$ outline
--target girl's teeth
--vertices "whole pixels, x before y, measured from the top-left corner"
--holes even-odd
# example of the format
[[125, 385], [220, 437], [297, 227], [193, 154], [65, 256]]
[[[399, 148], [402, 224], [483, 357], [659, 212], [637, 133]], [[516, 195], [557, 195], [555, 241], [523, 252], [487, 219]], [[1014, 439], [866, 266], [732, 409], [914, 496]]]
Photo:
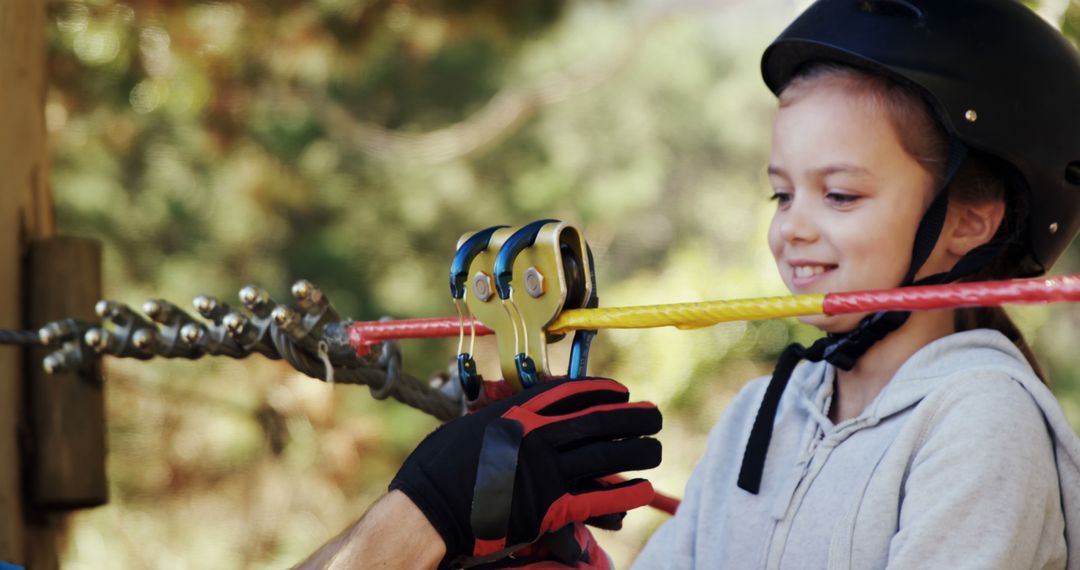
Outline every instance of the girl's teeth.
[[798, 266], [794, 268], [794, 273], [796, 277], [801, 278], [809, 277], [823, 273], [827, 269], [823, 266]]

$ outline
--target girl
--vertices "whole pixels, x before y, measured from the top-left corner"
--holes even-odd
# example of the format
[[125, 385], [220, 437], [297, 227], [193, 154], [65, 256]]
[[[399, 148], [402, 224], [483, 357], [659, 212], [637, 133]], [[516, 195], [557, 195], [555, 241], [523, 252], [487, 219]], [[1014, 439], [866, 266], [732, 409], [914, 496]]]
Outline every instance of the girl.
[[[1047, 388], [1022, 337], [1001, 308], [805, 318], [829, 335], [807, 350], [795, 345], [786, 350], [771, 378], [753, 382], [735, 399], [711, 435], [708, 451], [693, 475], [678, 514], [654, 535], [634, 567], [843, 568], [1080, 568], [1080, 444]], [[1023, 6], [1010, 0], [881, 1], [819, 0], [768, 48], [761, 63], [766, 82], [779, 98], [769, 170], [776, 206], [768, 241], [784, 282], [793, 293], [817, 293], [1036, 275], [1048, 268], [1076, 233], [1080, 196], [1080, 65], [1074, 48]]]
[[[1000, 308], [912, 313], [894, 312], [804, 319], [828, 334], [808, 349], [795, 344], [784, 351], [772, 376], [752, 382], [737, 396], [711, 434], [706, 454], [694, 471], [677, 514], [656, 531], [634, 568], [1080, 568], [1080, 441], [1062, 415], [1022, 337]], [[761, 64], [765, 81], [779, 98], [769, 170], [776, 206], [768, 241], [782, 278], [793, 293], [818, 293], [1039, 275], [1051, 266], [1080, 228], [1080, 65], [1075, 48], [1015, 0], [818, 0], [766, 50]], [[629, 403], [617, 383], [596, 380], [542, 386], [440, 428], [418, 447], [394, 480], [390, 494], [313, 561], [365, 565], [386, 558], [411, 567], [490, 561], [567, 523], [591, 522], [616, 527], [611, 515], [648, 500], [640, 481], [613, 488], [574, 488], [581, 480], [604, 473], [584, 457], [611, 459], [610, 471], [654, 463], [659, 453], [645, 436], [660, 428], [655, 409]], [[584, 566], [605, 566], [588, 537], [575, 533], [580, 549], [557, 557]], [[540, 433], [549, 426], [607, 415], [562, 431], [581, 439], [570, 444]], [[571, 461], [559, 453], [589, 448]]]

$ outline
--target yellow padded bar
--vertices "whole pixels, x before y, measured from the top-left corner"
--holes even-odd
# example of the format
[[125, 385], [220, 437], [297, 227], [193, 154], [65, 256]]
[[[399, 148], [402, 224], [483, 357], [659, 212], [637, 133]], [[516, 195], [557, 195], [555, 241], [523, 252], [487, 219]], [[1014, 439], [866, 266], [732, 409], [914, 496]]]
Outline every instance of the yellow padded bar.
[[824, 293], [807, 295], [768, 297], [734, 300], [611, 308], [563, 310], [546, 328], [546, 332], [554, 334], [585, 329], [622, 329], [673, 326], [684, 330], [709, 326], [724, 322], [815, 315], [823, 314]]

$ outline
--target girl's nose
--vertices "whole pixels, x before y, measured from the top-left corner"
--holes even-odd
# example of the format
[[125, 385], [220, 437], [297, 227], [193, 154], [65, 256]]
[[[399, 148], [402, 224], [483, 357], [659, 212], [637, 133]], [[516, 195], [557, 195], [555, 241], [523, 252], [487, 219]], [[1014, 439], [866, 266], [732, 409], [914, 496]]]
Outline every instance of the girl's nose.
[[800, 192], [794, 192], [786, 209], [777, 213], [782, 216], [780, 223], [780, 232], [782, 239], [786, 242], [812, 242], [818, 238], [818, 231], [811, 205], [805, 196], [800, 196]]

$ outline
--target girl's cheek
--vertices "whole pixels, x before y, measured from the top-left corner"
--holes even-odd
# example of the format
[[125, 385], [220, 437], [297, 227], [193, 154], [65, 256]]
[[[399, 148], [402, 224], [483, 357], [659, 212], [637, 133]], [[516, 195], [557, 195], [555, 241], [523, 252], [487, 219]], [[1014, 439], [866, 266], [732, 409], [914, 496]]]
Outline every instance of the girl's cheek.
[[781, 251], [782, 251], [782, 241], [779, 235], [779, 229], [777, 215], [774, 214], [767, 233], [767, 244], [771, 253], [775, 259], [778, 259]]

